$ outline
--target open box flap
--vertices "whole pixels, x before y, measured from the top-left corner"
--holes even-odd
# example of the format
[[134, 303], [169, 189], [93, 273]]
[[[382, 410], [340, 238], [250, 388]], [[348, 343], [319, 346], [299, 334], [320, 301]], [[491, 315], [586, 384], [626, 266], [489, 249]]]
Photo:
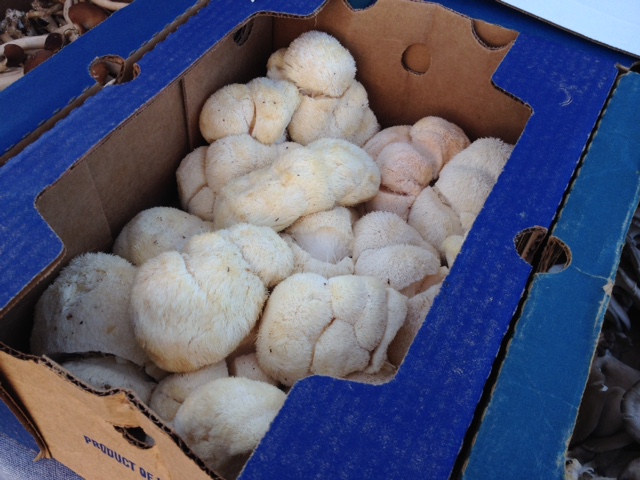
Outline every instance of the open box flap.
[[104, 55], [117, 55], [126, 59], [149, 43], [158, 40], [162, 31], [203, 5], [204, 0], [136, 0], [125, 8], [115, 12], [102, 24], [84, 34], [63, 49], [41, 66], [0, 92], [0, 117], [6, 119], [0, 130], [0, 164], [4, 163], [1, 158], [30, 134], [92, 88], [97, 87], [96, 81], [89, 75], [89, 67], [92, 61]]
[[534, 280], [510, 344], [488, 407], [464, 472], [464, 478], [478, 480], [488, 478], [518, 479], [523, 477], [557, 479], [564, 478], [566, 448], [570, 440], [615, 277], [625, 237], [640, 197], [640, 111], [637, 107], [640, 96], [640, 74], [630, 73], [623, 76], [607, 109], [552, 233], [571, 249], [571, 263], [564, 271], [552, 274], [538, 274]]
[[[299, 382], [245, 471], [249, 478], [377, 477], [402, 478], [423, 478], [426, 470], [432, 479], [449, 477], [504, 335], [517, 308], [532, 268], [517, 256], [513, 240], [519, 232], [534, 225], [549, 227], [617, 74], [611, 60], [521, 33], [494, 77], [495, 84], [530, 105], [534, 112], [503, 174], [478, 219], [456, 264], [467, 268], [454, 267], [395, 381], [378, 388], [318, 377]], [[62, 253], [62, 245], [33, 206], [39, 194], [65, 174], [72, 164], [105, 140], [104, 136], [120, 134], [140, 109], [149, 108], [155, 94], [175, 87], [177, 77], [185, 72], [219, 40], [256, 12], [251, 2], [238, 4], [229, 0], [210, 4], [138, 62], [142, 73], [133, 82], [104, 89], [47, 134], [0, 170], [0, 192], [9, 207], [0, 211], [0, 223], [15, 240], [0, 260], [0, 268], [11, 275], [0, 278], [1, 306], [6, 306]], [[316, 6], [291, 1], [290, 11], [313, 13]], [[108, 111], [107, 121], [90, 116], [91, 111]], [[418, 10], [425, 7], [418, 2], [402, 2]], [[268, 2], [254, 2], [265, 9]]]

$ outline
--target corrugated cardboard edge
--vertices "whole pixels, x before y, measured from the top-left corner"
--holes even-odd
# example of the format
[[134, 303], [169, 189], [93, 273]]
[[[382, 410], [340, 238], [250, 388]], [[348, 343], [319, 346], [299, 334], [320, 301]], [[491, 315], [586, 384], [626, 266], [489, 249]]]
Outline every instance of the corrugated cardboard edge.
[[[632, 114], [640, 94], [640, 75], [630, 73], [622, 76], [601, 118], [589, 149], [573, 183], [552, 233], [573, 246], [573, 264], [559, 274], [537, 275], [532, 284], [522, 314], [506, 352], [506, 356], [469, 456], [463, 469], [463, 478], [471, 480], [487, 478], [497, 475], [506, 479], [522, 478], [523, 472], [534, 478], [564, 479], [565, 454], [572, 432], [611, 291], [610, 287], [615, 277], [625, 236], [640, 198], [639, 116]], [[628, 145], [612, 155], [603, 155], [607, 161], [617, 160], [615, 165], [597, 166], [612, 138], [627, 139]], [[632, 116], [617, 133], [615, 115], [625, 115]], [[608, 208], [605, 216], [595, 207], [605, 200], [618, 208]], [[612, 181], [602, 187], [597, 186], [604, 177]], [[573, 326], [570, 315], [571, 308], [577, 317]], [[608, 252], [598, 252], [604, 245], [610, 245]], [[581, 234], [586, 247], [579, 247]], [[629, 152], [636, 152], [635, 158], [626, 156]], [[564, 338], [574, 335], [575, 341]], [[612, 152], [616, 152], [616, 145], [610, 147]], [[580, 292], [577, 297], [571, 294], [576, 291]]]

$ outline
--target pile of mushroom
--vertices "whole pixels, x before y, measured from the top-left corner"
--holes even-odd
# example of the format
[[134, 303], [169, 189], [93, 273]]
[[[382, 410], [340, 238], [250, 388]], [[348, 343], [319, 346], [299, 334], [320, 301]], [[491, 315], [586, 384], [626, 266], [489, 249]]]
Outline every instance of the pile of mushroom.
[[[221, 88], [206, 99], [199, 120], [202, 136], [208, 143], [185, 155], [176, 172], [180, 208], [156, 207], [138, 213], [116, 237], [112, 254], [95, 253], [77, 257], [63, 270], [37, 304], [31, 351], [65, 361], [68, 355], [87, 364], [83, 369], [70, 362], [70, 371], [96, 388], [115, 387], [131, 389], [178, 433], [207, 466], [228, 478], [235, 478], [283, 404], [289, 388], [304, 377], [320, 374], [380, 385], [394, 377], [452, 265], [456, 253], [513, 148], [496, 138], [471, 141], [459, 127], [439, 117], [426, 117], [413, 125], [380, 129], [363, 86], [355, 80], [355, 59], [336, 39], [323, 32], [310, 31], [270, 56], [267, 76]], [[89, 370], [99, 365], [136, 371], [136, 380]]]
[[640, 210], [636, 210], [626, 238], [612, 294], [578, 414], [577, 420], [567, 454], [566, 477], [571, 480], [604, 479], [632, 480], [640, 477], [640, 351], [638, 347], [638, 323], [634, 321], [640, 311]]
[[23, 11], [15, 9], [6, 9], [5, 17], [0, 23], [0, 92], [52, 56], [63, 47], [102, 22], [113, 12], [127, 6], [132, 0], [115, 1], [111, 0], [33, 0], [30, 11]]

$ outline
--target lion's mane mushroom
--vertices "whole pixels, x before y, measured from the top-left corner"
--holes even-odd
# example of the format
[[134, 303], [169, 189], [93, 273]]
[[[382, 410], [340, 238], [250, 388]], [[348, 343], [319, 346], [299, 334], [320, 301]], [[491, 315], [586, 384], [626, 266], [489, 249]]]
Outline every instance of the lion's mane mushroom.
[[294, 141], [303, 145], [307, 145], [315, 140], [322, 138], [342, 138], [360, 146], [364, 145], [366, 141], [379, 131], [380, 127], [376, 118], [369, 105], [367, 92], [362, 84], [354, 80], [341, 97], [335, 98], [323, 96], [319, 97], [303, 96], [299, 106], [292, 117], [288, 129], [289, 136]]
[[471, 227], [497, 180], [499, 175], [509, 158], [514, 147], [496, 138], [483, 138], [474, 141], [471, 145], [452, 158], [443, 168], [437, 181], [433, 187], [441, 198], [455, 211], [459, 218], [464, 232], [468, 231]]
[[278, 50], [272, 54], [267, 63], [267, 76], [274, 79], [285, 79], [296, 85], [302, 97], [288, 127], [288, 133], [293, 141], [306, 145], [320, 138], [342, 138], [361, 146], [380, 129], [379, 124], [369, 105], [367, 92], [361, 83], [355, 80], [356, 66], [353, 56], [336, 38], [324, 32], [310, 31], [299, 36], [286, 48]]
[[206, 101], [201, 111], [199, 119], [200, 131], [207, 142], [211, 143], [226, 136], [246, 133], [252, 136], [264, 144], [272, 144], [283, 141], [286, 137], [286, 129], [294, 112], [300, 103], [300, 96], [296, 87], [292, 83], [285, 80], [276, 80], [265, 77], [258, 77], [245, 84], [231, 84], [221, 88], [210, 96]]
[[235, 357], [229, 363], [229, 375], [237, 377], [242, 377], [271, 384], [278, 387], [279, 383], [276, 380], [271, 378], [267, 374], [260, 366], [257, 359], [257, 355], [254, 351], [247, 354]]
[[189, 153], [181, 162], [176, 173], [180, 202], [183, 209], [205, 220], [212, 220], [215, 200], [222, 187], [232, 179], [240, 177], [258, 169], [266, 167], [273, 163], [276, 157], [301, 146], [292, 142], [286, 142], [275, 145], [266, 145], [256, 140], [248, 134], [241, 134], [228, 136], [217, 140], [207, 147], [200, 147]]
[[438, 250], [442, 260], [446, 258], [446, 253], [443, 243], [448, 237], [463, 234], [463, 229], [459, 218], [455, 211], [448, 205], [441, 200], [436, 190], [431, 187], [426, 187], [416, 198], [412, 206], [408, 216], [407, 223], [418, 231], [420, 235]]
[[376, 373], [386, 360], [387, 347], [404, 321], [407, 310], [407, 298], [376, 278], [351, 275], [339, 276], [328, 279], [313, 273], [297, 273], [286, 279], [273, 290], [263, 313], [256, 343], [256, 351], [259, 364], [268, 375], [286, 385], [292, 385], [296, 381], [309, 375], [316, 374], [344, 377], [354, 372]]
[[228, 370], [226, 362], [223, 360], [215, 364], [209, 365], [192, 372], [171, 374], [160, 381], [151, 395], [149, 402], [150, 408], [159, 415], [162, 419], [168, 423], [172, 423], [177, 411], [189, 394], [207, 383], [220, 378], [228, 377]]
[[[264, 227], [253, 238], [260, 237], [260, 245], [250, 247], [246, 238], [239, 246], [228, 232], [214, 232], [197, 235], [190, 239], [183, 252], [165, 252], [147, 261], [140, 267], [132, 288], [131, 301], [135, 335], [141, 346], [158, 366], [170, 372], [189, 372], [220, 361], [233, 351], [250, 332], [256, 323], [267, 296], [266, 285], [287, 274], [287, 266], [293, 267], [293, 255], [282, 239], [270, 229]], [[260, 227], [238, 226], [248, 233]]]
[[318, 96], [341, 97], [356, 78], [356, 63], [350, 52], [334, 37], [324, 32], [314, 30], [302, 34], [295, 39], [284, 52], [276, 52], [277, 58], [271, 64], [280, 65], [279, 69], [286, 79], [294, 83], [303, 95]]
[[96, 356], [63, 361], [61, 366], [96, 389], [107, 390], [118, 388], [133, 391], [144, 403], [149, 404], [152, 393], [156, 387], [156, 382], [151, 379], [140, 366], [115, 356]]
[[237, 223], [248, 223], [267, 226], [280, 231], [291, 225], [300, 217], [339, 206], [352, 206], [371, 198], [378, 190], [380, 179], [378, 167], [364, 150], [344, 140], [338, 139], [320, 139], [305, 147], [296, 148], [280, 156], [268, 167], [252, 171], [246, 175], [234, 179], [221, 189], [214, 206], [213, 217], [216, 228], [224, 228]]
[[281, 234], [294, 253], [294, 272], [310, 272], [319, 274], [327, 278], [354, 273], [354, 263], [352, 257], [354, 235], [353, 231], [354, 213], [346, 207], [336, 207], [334, 209], [303, 216]]
[[241, 377], [229, 377], [212, 381], [196, 390], [187, 397], [175, 416], [174, 423], [175, 430], [195, 454], [199, 456], [209, 468], [226, 478], [236, 478], [249, 456], [267, 432], [272, 422], [284, 404], [287, 395], [273, 385]]
[[419, 233], [397, 215], [390, 212], [379, 211], [369, 213], [358, 220], [354, 226], [354, 246], [353, 257], [355, 261], [355, 274], [373, 276], [385, 282], [393, 288], [406, 294], [410, 291], [415, 293], [415, 283], [423, 283], [428, 277], [438, 274], [440, 266], [440, 259], [437, 250], [421, 237]]
[[202, 220], [198, 217], [172, 207], [153, 207], [139, 213], [129, 222], [123, 228], [114, 243], [113, 253], [126, 259], [135, 265], [141, 265], [146, 261], [166, 251], [182, 251], [189, 238], [195, 235], [208, 232], [213, 230], [213, 224]]
[[59, 354], [72, 353], [98, 352], [116, 355], [139, 365], [144, 365], [149, 359], [137, 343], [133, 334], [133, 323], [128, 307], [132, 287], [137, 269], [126, 260], [115, 255], [103, 253], [86, 253], [73, 259], [41, 296], [36, 305], [34, 319], [34, 324], [30, 340], [32, 354], [54, 356]]
[[425, 117], [412, 125], [405, 125], [390, 127], [379, 132], [367, 141], [363, 148], [371, 155], [379, 166], [381, 171], [381, 188], [379, 193], [364, 206], [365, 211], [390, 211], [407, 220], [413, 205], [424, 188], [437, 178], [442, 168], [451, 158], [469, 145], [469, 139], [457, 125], [439, 117]]

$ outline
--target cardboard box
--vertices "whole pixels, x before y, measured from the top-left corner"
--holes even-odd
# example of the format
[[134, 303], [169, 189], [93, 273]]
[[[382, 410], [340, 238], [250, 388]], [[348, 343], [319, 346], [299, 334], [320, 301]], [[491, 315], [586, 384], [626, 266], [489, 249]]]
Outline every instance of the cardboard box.
[[640, 114], [636, 106], [640, 100], [640, 75], [630, 72], [622, 76], [594, 136], [592, 143], [551, 233], [553, 237], [564, 243], [570, 251], [568, 266], [561, 272], [551, 274], [537, 273], [529, 289], [522, 313], [511, 338], [487, 408], [463, 471], [465, 479], [501, 478], [506, 479], [535, 478], [564, 479], [566, 449], [571, 437], [614, 282], [625, 237], [640, 198]]
[[[117, 56], [133, 63], [185, 20], [206, 2], [202, 0], [137, 0], [130, 5], [114, 13], [104, 22], [65, 47], [41, 66], [0, 92], [0, 117], [4, 119], [0, 134], [0, 166], [76, 106], [101, 88], [90, 75], [89, 70], [91, 63], [98, 58], [110, 55]], [[1, 0], [0, 11], [3, 19], [6, 8], [29, 9], [30, 1], [20, 0]]]
[[[448, 478], [452, 473], [502, 342], [525, 291], [532, 271], [531, 258], [545, 231], [549, 229], [618, 72], [609, 54], [555, 43], [526, 32], [516, 32], [463, 16], [440, 5], [403, 0], [379, 0], [374, 6], [354, 13], [342, 0], [237, 2], [225, 0], [211, 3], [139, 61], [140, 75], [130, 83], [102, 90], [0, 169], [0, 187], [5, 205], [0, 214], [3, 236], [0, 258], [0, 340], [0, 379], [42, 437], [44, 455], [52, 455], [87, 478], [112, 478], [115, 468], [123, 478], [153, 477], [198, 479], [208, 477], [177, 437], [131, 395], [124, 392], [100, 394], [77, 383], [50, 360], [27, 355], [32, 307], [43, 290], [71, 257], [85, 251], [108, 250], [121, 227], [142, 208], [176, 202], [174, 171], [185, 154], [203, 143], [197, 127], [197, 117], [206, 97], [221, 86], [263, 75], [268, 55], [308, 29], [322, 29], [334, 35], [355, 55], [359, 79], [368, 90], [371, 105], [383, 126], [412, 123], [427, 115], [440, 115], [460, 125], [472, 138], [493, 135], [518, 144], [474, 226], [423, 327], [393, 382], [378, 387], [322, 377], [307, 378], [294, 386], [285, 405], [245, 469], [243, 478]], [[402, 55], [413, 44], [423, 44], [414, 51], [428, 52], [427, 72], [416, 75], [412, 53]]]

